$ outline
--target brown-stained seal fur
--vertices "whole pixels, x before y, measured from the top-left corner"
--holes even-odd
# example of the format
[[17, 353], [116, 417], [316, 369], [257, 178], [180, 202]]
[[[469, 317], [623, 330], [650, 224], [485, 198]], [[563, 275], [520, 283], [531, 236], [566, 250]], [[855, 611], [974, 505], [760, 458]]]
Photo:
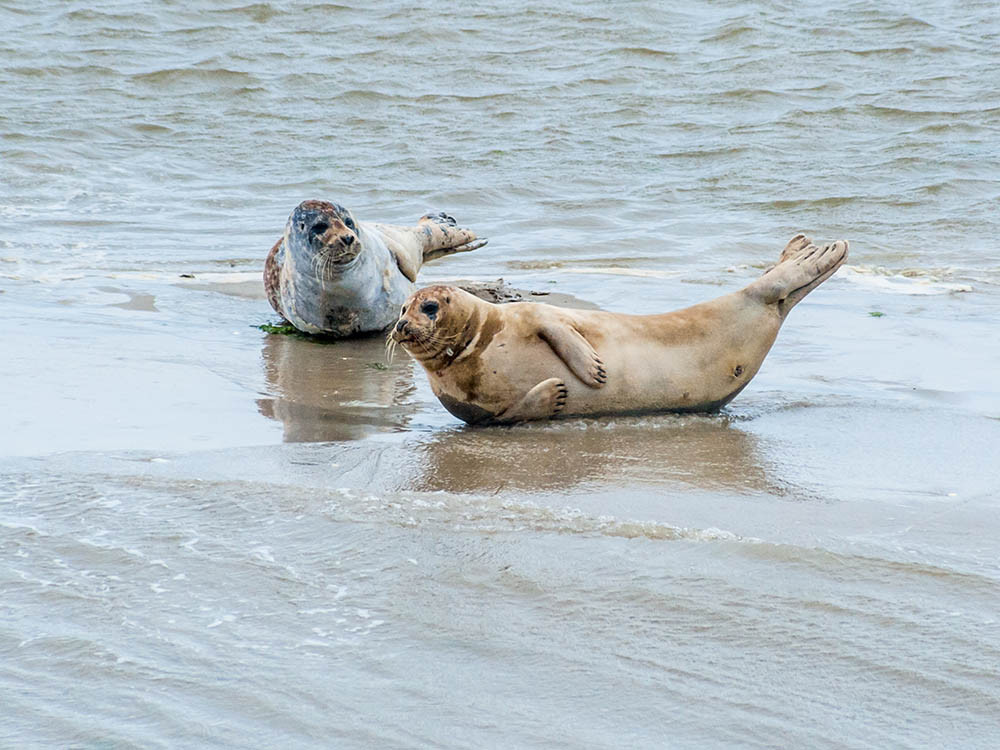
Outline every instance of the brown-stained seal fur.
[[819, 248], [802, 234], [790, 240], [777, 264], [740, 291], [678, 311], [657, 315], [637, 316], [600, 311], [563, 309], [536, 303], [489, 304], [453, 286], [433, 286], [417, 291], [407, 300], [389, 337], [404, 347], [425, 369], [435, 394], [450, 413], [471, 424], [506, 423], [555, 417], [658, 411], [716, 411], [734, 398], [757, 373], [790, 309], [837, 270], [847, 258], [848, 244], [842, 240]]

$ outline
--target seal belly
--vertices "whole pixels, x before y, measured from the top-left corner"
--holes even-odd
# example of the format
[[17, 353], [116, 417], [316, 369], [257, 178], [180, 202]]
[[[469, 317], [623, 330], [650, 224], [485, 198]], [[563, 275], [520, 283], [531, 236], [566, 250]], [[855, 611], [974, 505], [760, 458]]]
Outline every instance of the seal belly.
[[437, 394], [439, 401], [449, 413], [458, 418], [471, 425], [476, 425], [487, 424], [495, 420], [495, 414], [477, 405], [451, 397], [444, 393]]
[[[321, 279], [301, 269], [292, 269], [282, 275], [282, 298], [286, 317], [299, 329], [309, 333], [342, 336], [381, 331], [390, 326], [396, 318], [399, 308], [415, 287], [394, 268], [390, 254], [380, 242], [374, 247], [367, 247], [350, 266]], [[380, 283], [371, 284], [371, 279], [380, 279]]]

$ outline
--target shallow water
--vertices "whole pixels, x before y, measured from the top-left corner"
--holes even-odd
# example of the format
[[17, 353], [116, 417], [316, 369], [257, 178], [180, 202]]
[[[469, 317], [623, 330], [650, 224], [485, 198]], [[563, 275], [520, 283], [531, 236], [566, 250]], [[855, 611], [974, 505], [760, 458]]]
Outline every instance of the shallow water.
[[[731, 2], [674, 11], [652, 3], [447, 6], [443, 4], [121, 3], [5, 4], [0, 10], [0, 374], [0, 592], [0, 745], [15, 747], [962, 747], [995, 747], [1000, 740], [1000, 392], [993, 378], [1000, 360], [1000, 155], [999, 20], [994, 3], [852, 3], [843, 8]], [[850, 263], [794, 310], [757, 378], [721, 415], [579, 419], [504, 429], [467, 429], [443, 410], [403, 352], [384, 370], [379, 339], [324, 345], [256, 330], [273, 317], [258, 285], [263, 258], [293, 207], [306, 197], [338, 200], [364, 219], [408, 223], [430, 209], [447, 211], [491, 241], [486, 248], [426, 267], [422, 280], [503, 278], [523, 289], [564, 292], [609, 309], [636, 313], [673, 309], [735, 289], [762, 272], [796, 231], [851, 241]]]

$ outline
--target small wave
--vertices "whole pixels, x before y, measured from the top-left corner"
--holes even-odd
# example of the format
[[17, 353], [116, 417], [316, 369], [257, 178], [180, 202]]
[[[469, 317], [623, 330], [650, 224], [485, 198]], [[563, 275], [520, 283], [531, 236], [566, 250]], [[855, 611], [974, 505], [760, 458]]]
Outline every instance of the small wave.
[[946, 118], [955, 120], [975, 114], [989, 114], [991, 110], [969, 110], [955, 111], [933, 110], [921, 110], [870, 104], [863, 104], [859, 109], [863, 113], [883, 118], [904, 119]]
[[118, 77], [119, 71], [104, 66], [96, 65], [81, 65], [77, 66], [65, 65], [48, 65], [50, 66], [34, 67], [22, 66], [7, 68], [8, 72], [19, 76], [37, 78], [50, 77], [62, 79], [74, 76], [89, 75], [99, 79], [110, 79]]
[[355, 509], [369, 520], [374, 516], [383, 515], [383, 520], [390, 523], [396, 522], [407, 527], [443, 524], [451, 529], [493, 534], [526, 530], [544, 533], [673, 541], [730, 542], [758, 544], [761, 540], [714, 527], [703, 529], [682, 527], [663, 522], [616, 518], [612, 516], [594, 516], [574, 508], [555, 508], [539, 505], [530, 501], [507, 500], [491, 497], [464, 497], [442, 492], [430, 493], [409, 493], [387, 497], [363, 494], [347, 488], [335, 490], [339, 498], [327, 508], [338, 516], [344, 513], [353, 515]]
[[648, 269], [630, 268], [616, 266], [596, 267], [585, 267], [568, 267], [560, 269], [565, 273], [604, 275], [652, 278], [672, 278], [680, 275], [680, 272], [665, 271]]
[[749, 149], [739, 146], [726, 146], [724, 147], [688, 150], [684, 151], [666, 152], [655, 153], [653, 156], [658, 159], [665, 160], [702, 159], [709, 159], [717, 157], [731, 157], [745, 154]]
[[881, 56], [888, 55], [901, 55], [912, 54], [915, 50], [911, 47], [904, 47], [878, 48], [859, 50], [843, 50], [846, 54], [863, 57]]
[[777, 200], [751, 204], [764, 208], [773, 208], [784, 211], [800, 209], [833, 208], [867, 200], [863, 196], [831, 196], [822, 198], [789, 200]]
[[79, 24], [90, 22], [104, 22], [115, 28], [139, 28], [144, 26], [148, 27], [155, 24], [155, 18], [148, 14], [126, 13], [110, 13], [89, 9], [79, 9], [66, 12], [62, 19], [62, 23]]
[[153, 123], [139, 122], [141, 123], [135, 123], [129, 126], [135, 132], [148, 135], [155, 135], [170, 134], [175, 132], [173, 128], [166, 126]]
[[[195, 279], [200, 282], [209, 282], [215, 284], [233, 284], [244, 283], [250, 281], [256, 282], [261, 281], [261, 273], [258, 269], [254, 271], [240, 272], [211, 272], [197, 273]], [[178, 277], [173, 273], [157, 275], [158, 279], [166, 281], [176, 281]], [[130, 274], [119, 274], [119, 276], [127, 276]], [[148, 278], [148, 274], [143, 276]]]
[[849, 282], [874, 288], [884, 292], [911, 295], [936, 295], [973, 292], [973, 287], [968, 284], [941, 281], [938, 277], [919, 270], [909, 270], [902, 272], [892, 272], [885, 269], [860, 266], [845, 266], [838, 272], [838, 277]]
[[757, 29], [749, 26], [736, 24], [732, 24], [725, 27], [716, 33], [703, 39], [702, 41], [709, 42], [726, 42], [735, 40], [750, 34], [757, 33]]
[[257, 3], [239, 7], [222, 9], [215, 12], [225, 15], [246, 16], [251, 20], [258, 23], [264, 23], [282, 14], [282, 11], [267, 3]]
[[170, 86], [179, 84], [198, 83], [218, 83], [248, 87], [260, 86], [261, 82], [254, 76], [243, 71], [237, 71], [224, 68], [169, 68], [165, 69], [132, 75], [131, 80], [138, 83], [156, 86]]
[[723, 100], [730, 99], [741, 101], [759, 101], [764, 100], [779, 99], [783, 101], [787, 100], [787, 94], [769, 89], [741, 88], [715, 92], [712, 96]]
[[921, 127], [911, 132], [918, 134], [938, 134], [957, 135], [961, 134], [965, 135], [979, 133], [985, 129], [983, 126], [964, 121], [949, 121], [947, 122], [932, 123]]
[[906, 15], [892, 21], [878, 24], [877, 27], [892, 30], [911, 30], [915, 29], [928, 30], [935, 28], [933, 24], [913, 16]]
[[679, 56], [673, 52], [645, 47], [626, 47], [609, 50], [611, 54], [617, 53], [642, 57], [665, 59], [675, 59]]
[[303, 8], [304, 13], [319, 12], [326, 13], [324, 12], [346, 11], [353, 10], [353, 8], [349, 6], [332, 3], [319, 3], [317, 4], [309, 5]]

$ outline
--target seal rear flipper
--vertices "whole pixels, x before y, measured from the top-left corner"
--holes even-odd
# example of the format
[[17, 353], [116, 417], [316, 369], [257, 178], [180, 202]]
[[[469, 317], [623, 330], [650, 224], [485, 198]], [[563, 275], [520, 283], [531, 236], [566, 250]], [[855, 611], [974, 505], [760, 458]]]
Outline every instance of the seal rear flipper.
[[564, 410], [569, 391], [561, 379], [553, 377], [538, 383], [517, 401], [498, 415], [496, 421], [502, 423], [513, 423], [523, 421], [552, 418]]
[[602, 388], [608, 380], [604, 364], [597, 352], [584, 336], [569, 324], [549, 323], [541, 326], [538, 333], [566, 365], [584, 384], [594, 388]]
[[404, 226], [384, 224], [370, 224], [365, 227], [378, 232], [394, 257], [400, 270], [410, 281], [415, 282], [420, 268], [424, 263], [452, 253], [472, 251], [486, 244], [487, 240], [478, 238], [470, 230], [454, 226], [454, 219], [444, 214], [433, 215], [429, 214], [421, 218], [416, 226]]
[[450, 254], [475, 250], [487, 244], [488, 240], [484, 238], [478, 238], [471, 230], [457, 226], [456, 219], [443, 212], [426, 214], [418, 222], [418, 228], [423, 237], [423, 262], [428, 262]]
[[814, 245], [808, 237], [800, 234], [793, 238], [785, 248], [778, 263], [747, 287], [746, 291], [758, 297], [766, 304], [777, 304], [782, 317], [810, 292], [835, 273], [846, 260], [848, 252], [848, 241], [840, 240], [821, 247]]

